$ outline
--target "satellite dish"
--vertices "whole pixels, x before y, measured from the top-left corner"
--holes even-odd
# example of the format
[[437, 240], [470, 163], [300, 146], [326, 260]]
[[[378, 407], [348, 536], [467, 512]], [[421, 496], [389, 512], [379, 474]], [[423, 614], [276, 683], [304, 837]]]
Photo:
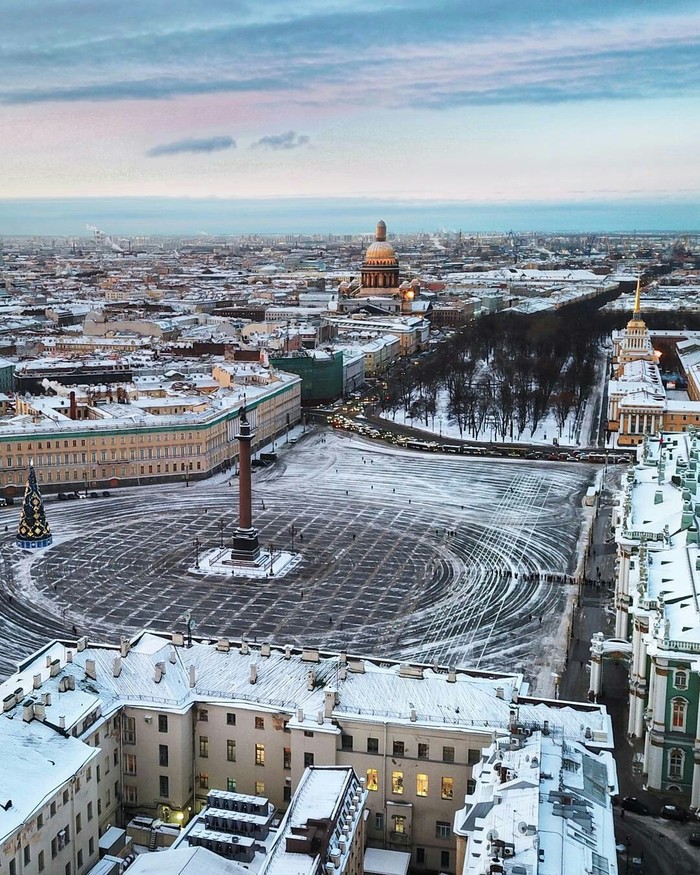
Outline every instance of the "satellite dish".
[[528, 831], [528, 826], [527, 822], [523, 821], [521, 821], [518, 825], [517, 830], [518, 828], [518, 832], [522, 835], [526, 835]]
[[497, 840], [498, 838], [498, 833], [496, 829], [491, 829], [487, 832], [486, 837], [487, 841], [491, 842]]

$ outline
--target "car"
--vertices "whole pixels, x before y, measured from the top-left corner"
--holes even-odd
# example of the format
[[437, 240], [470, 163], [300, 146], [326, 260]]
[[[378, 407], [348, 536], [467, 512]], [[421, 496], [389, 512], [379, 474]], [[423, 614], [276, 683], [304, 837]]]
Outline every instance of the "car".
[[75, 500], [79, 498], [78, 494], [74, 492], [72, 492], [66, 494], [66, 499], [71, 500]]
[[695, 846], [700, 846], [700, 832], [689, 833], [691, 834], [688, 837], [688, 843]]
[[102, 497], [106, 498], [110, 497], [110, 492], [107, 490], [103, 490], [102, 493]]
[[89, 493], [89, 497], [92, 498], [98, 498], [99, 496], [98, 492], [94, 491], [92, 491]]
[[63, 492], [59, 492], [57, 495], [57, 500], [62, 501], [63, 501], [67, 500], [68, 496]]
[[620, 806], [625, 810], [643, 816], [647, 816], [651, 813], [649, 807], [644, 803], [635, 797], [628, 796], [623, 798]]
[[683, 822], [687, 821], [689, 817], [687, 810], [672, 804], [667, 804], [662, 807], [660, 814], [661, 818]]

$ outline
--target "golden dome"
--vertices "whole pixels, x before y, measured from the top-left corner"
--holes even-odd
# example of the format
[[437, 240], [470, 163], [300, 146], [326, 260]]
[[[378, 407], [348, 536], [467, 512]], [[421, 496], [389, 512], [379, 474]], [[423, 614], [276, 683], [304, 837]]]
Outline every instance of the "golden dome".
[[367, 249], [365, 255], [365, 263], [368, 264], [379, 265], [377, 264], [385, 265], [388, 263], [392, 265], [398, 264], [396, 253], [392, 245], [385, 241], [374, 241]]

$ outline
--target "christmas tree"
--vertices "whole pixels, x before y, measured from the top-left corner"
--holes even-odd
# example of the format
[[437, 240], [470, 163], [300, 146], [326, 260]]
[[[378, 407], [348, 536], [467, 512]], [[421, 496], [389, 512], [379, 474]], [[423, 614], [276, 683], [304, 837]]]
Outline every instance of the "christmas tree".
[[17, 535], [17, 545], [24, 548], [34, 548], [45, 547], [52, 543], [52, 537], [49, 524], [46, 519], [42, 497], [37, 483], [34, 465], [30, 462], [29, 473], [24, 495], [20, 520]]

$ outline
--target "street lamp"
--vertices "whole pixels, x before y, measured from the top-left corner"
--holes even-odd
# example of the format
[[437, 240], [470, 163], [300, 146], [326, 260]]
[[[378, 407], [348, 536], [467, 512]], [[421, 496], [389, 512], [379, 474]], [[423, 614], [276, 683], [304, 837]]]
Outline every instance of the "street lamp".
[[291, 547], [293, 553], [294, 551], [294, 547], [295, 527], [293, 523], [290, 529], [291, 539]]
[[83, 474], [84, 484], [85, 498], [89, 497], [88, 496], [88, 474], [87, 470], [84, 470]]
[[274, 551], [274, 544], [270, 544], [270, 555], [269, 572], [268, 570], [269, 578], [273, 576]]
[[224, 548], [224, 521], [222, 518], [219, 522], [220, 540], [220, 549], [223, 550]]
[[200, 541], [198, 537], [195, 537], [193, 542], [195, 551], [195, 567], [199, 570], [199, 555]]

